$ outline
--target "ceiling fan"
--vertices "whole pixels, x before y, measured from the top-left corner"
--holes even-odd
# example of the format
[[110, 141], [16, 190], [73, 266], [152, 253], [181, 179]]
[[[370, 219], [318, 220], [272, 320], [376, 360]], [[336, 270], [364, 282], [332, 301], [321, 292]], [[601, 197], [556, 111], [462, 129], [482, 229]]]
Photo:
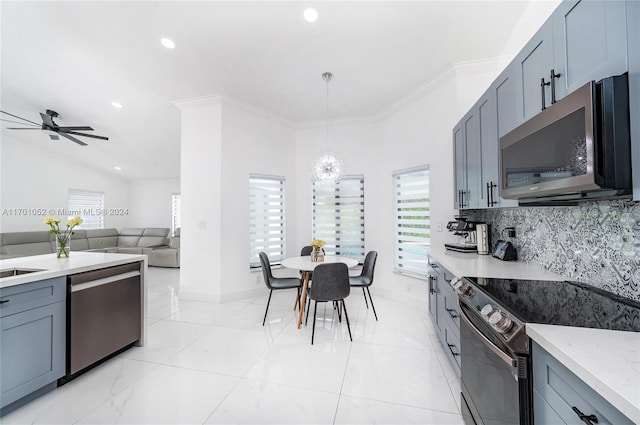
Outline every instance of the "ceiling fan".
[[29, 125], [30, 127], [11, 128], [7, 126], [7, 129], [16, 130], [41, 130], [47, 132], [52, 140], [59, 140], [59, 136], [66, 138], [82, 146], [88, 145], [74, 136], [79, 136], [93, 138], [103, 140], [108, 140], [108, 137], [78, 132], [78, 130], [85, 131], [94, 131], [94, 129], [88, 126], [59, 126], [52, 120], [60, 114], [52, 110], [46, 110], [45, 114], [41, 113], [42, 123], [40, 124], [12, 114], [0, 110], [1, 113], [22, 120], [23, 122], [9, 120], [0, 118], [0, 121], [12, 122], [12, 123], [24, 125]]

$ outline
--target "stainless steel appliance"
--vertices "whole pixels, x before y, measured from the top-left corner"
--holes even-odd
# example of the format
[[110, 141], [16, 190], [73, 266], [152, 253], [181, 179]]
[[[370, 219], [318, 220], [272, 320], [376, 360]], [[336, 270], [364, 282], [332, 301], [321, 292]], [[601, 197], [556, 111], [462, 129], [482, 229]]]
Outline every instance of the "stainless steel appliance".
[[62, 379], [64, 383], [86, 368], [141, 339], [142, 303], [140, 262], [72, 275], [68, 277], [67, 342], [67, 376]]
[[458, 252], [474, 253], [477, 252], [476, 222], [466, 221], [465, 217], [456, 217], [456, 221], [451, 221], [447, 223], [447, 230], [457, 236], [458, 236], [458, 243], [445, 243], [445, 249]]
[[640, 331], [640, 303], [619, 297], [611, 293], [583, 284], [571, 282], [472, 278], [465, 278], [455, 287], [459, 294], [462, 365], [461, 369], [462, 409], [466, 425], [511, 424], [530, 425], [534, 423], [533, 408], [530, 340], [525, 333], [525, 323], [538, 323], [631, 331]]
[[490, 235], [489, 224], [484, 223], [476, 224], [477, 253], [480, 255], [486, 255], [490, 254]]
[[501, 197], [511, 199], [519, 199], [520, 204], [611, 198], [625, 196], [631, 194], [631, 168], [630, 153], [631, 145], [629, 125], [629, 91], [627, 73], [587, 84], [555, 103], [512, 131], [500, 138]]

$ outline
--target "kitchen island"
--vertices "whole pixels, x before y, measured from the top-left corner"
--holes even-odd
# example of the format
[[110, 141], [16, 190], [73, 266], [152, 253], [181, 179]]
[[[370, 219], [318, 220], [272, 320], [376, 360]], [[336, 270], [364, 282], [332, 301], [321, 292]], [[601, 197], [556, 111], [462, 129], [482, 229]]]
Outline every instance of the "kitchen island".
[[145, 336], [147, 256], [143, 255], [87, 252], [72, 252], [69, 258], [56, 258], [55, 254], [0, 260], [0, 352], [0, 414], [4, 414], [82, 373], [110, 356], [134, 345], [144, 346]]

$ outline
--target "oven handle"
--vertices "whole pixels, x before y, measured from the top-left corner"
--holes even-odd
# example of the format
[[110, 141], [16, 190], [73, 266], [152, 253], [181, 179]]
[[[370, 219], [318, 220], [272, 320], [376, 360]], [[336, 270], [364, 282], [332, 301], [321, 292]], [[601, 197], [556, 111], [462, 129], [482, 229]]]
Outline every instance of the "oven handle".
[[517, 360], [505, 353], [496, 346], [474, 326], [472, 322], [468, 318], [464, 310], [465, 309], [461, 309], [461, 316], [463, 320], [469, 327], [473, 332], [485, 345], [488, 348], [495, 354], [503, 361], [512, 367], [517, 367]]

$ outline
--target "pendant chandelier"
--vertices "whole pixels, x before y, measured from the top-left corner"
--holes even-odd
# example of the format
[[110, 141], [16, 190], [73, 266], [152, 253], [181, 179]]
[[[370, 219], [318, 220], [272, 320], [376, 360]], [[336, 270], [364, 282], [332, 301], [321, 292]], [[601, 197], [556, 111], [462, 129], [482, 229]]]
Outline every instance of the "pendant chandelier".
[[322, 78], [326, 83], [326, 113], [327, 117], [326, 134], [326, 151], [320, 154], [316, 159], [313, 168], [313, 181], [319, 184], [335, 184], [339, 182], [343, 172], [343, 163], [334, 152], [331, 152], [329, 146], [330, 130], [335, 142], [335, 136], [333, 132], [333, 124], [330, 118], [329, 109], [329, 83], [333, 77], [332, 72], [326, 72], [322, 74]]

